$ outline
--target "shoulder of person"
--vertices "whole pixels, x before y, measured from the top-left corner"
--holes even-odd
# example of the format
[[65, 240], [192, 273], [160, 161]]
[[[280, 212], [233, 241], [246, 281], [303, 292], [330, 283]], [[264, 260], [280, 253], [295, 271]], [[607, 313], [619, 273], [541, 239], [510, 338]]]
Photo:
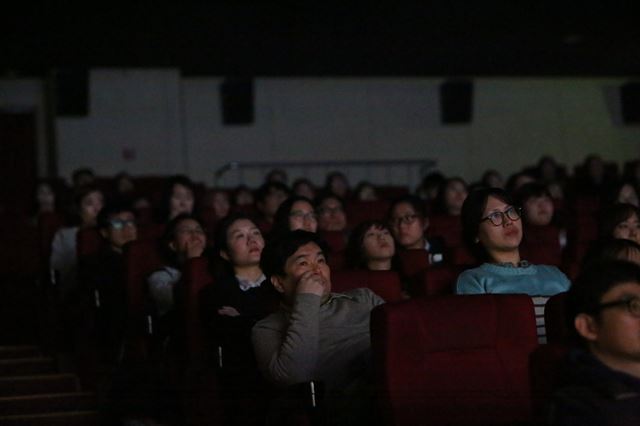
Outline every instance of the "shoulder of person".
[[368, 288], [355, 288], [357, 289], [350, 290], [346, 292], [341, 293], [359, 302], [363, 302], [370, 303], [376, 305], [384, 303], [383, 299], [371, 290]]

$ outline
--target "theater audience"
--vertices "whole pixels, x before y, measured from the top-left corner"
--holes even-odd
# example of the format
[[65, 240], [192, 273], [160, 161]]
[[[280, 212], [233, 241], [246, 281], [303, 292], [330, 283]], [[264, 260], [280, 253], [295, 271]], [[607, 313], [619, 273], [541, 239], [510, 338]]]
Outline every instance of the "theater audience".
[[630, 204], [614, 204], [603, 211], [600, 222], [600, 238], [617, 238], [628, 239], [640, 243], [640, 209]]
[[256, 224], [246, 216], [240, 213], [234, 213], [223, 220], [217, 230], [215, 246], [221, 261], [216, 269], [216, 278], [214, 284], [206, 287], [200, 293], [200, 314], [205, 327], [209, 332], [209, 336], [221, 348], [218, 354], [219, 362], [222, 366], [221, 377], [228, 404], [227, 409], [229, 424], [245, 425], [250, 424], [261, 424], [264, 418], [265, 402], [262, 380], [257, 369], [251, 343], [251, 329], [256, 322], [274, 310], [277, 302], [276, 294], [260, 267], [260, 260], [264, 244], [264, 239]]
[[298, 178], [293, 182], [292, 189], [292, 194], [305, 197], [311, 200], [315, 199], [316, 195], [316, 190], [315, 186], [309, 179], [305, 178]]
[[164, 190], [160, 212], [159, 223], [166, 223], [181, 214], [193, 215], [195, 211], [195, 186], [191, 180], [187, 177], [182, 175], [177, 175], [168, 179], [167, 183]]
[[551, 405], [548, 424], [561, 426], [610, 425], [632, 425], [640, 423], [640, 361], [638, 357], [640, 333], [640, 268], [637, 264], [621, 261], [608, 261], [594, 264], [583, 272], [568, 293], [566, 304], [568, 324], [573, 333], [576, 346], [570, 353], [567, 364], [560, 369], [559, 388], [554, 394]]
[[318, 219], [311, 200], [305, 197], [295, 195], [286, 199], [279, 207], [275, 215], [273, 227], [268, 238], [294, 230], [301, 229], [310, 232], [316, 232], [318, 225]]
[[331, 272], [326, 260], [326, 247], [316, 234], [300, 230], [294, 231], [268, 243], [261, 260], [262, 269], [281, 296], [282, 304], [279, 310], [257, 323], [253, 329], [252, 338], [259, 369], [268, 380], [278, 386], [289, 386], [313, 380], [324, 384], [326, 410], [329, 424], [367, 424], [364, 419], [368, 417], [372, 421], [371, 395], [367, 393], [370, 361], [370, 340], [369, 321], [371, 309], [384, 302], [370, 290], [362, 288], [343, 294], [331, 293]]
[[426, 175], [423, 179], [420, 185], [417, 189], [416, 194], [419, 198], [426, 201], [427, 206], [433, 205], [438, 197], [439, 191], [442, 185], [445, 180], [445, 176], [439, 171], [435, 171]]
[[268, 234], [273, 226], [276, 212], [280, 206], [290, 195], [290, 190], [286, 185], [277, 181], [266, 183], [260, 186], [256, 192], [256, 206], [258, 213], [256, 220], [256, 223], [263, 234]]
[[611, 238], [600, 242], [591, 249], [585, 256], [582, 269], [586, 268], [591, 264], [603, 260], [623, 260], [638, 264], [640, 265], [640, 245], [634, 241], [626, 239]]
[[72, 173], [72, 187], [75, 192], [82, 188], [86, 186], [95, 185], [95, 175], [94, 171], [90, 168], [86, 167], [76, 168]]
[[318, 229], [322, 231], [346, 231], [347, 227], [347, 219], [344, 207], [344, 203], [342, 199], [335, 195], [331, 194], [325, 194], [316, 200], [316, 209], [318, 216]]
[[347, 263], [352, 269], [384, 270], [392, 270], [395, 253], [395, 243], [390, 229], [387, 225], [380, 221], [369, 220], [361, 223], [352, 230], [346, 250], [347, 258]]
[[147, 279], [149, 295], [154, 307], [155, 313], [159, 321], [159, 335], [163, 337], [169, 335], [174, 324], [173, 314], [174, 310], [174, 291], [176, 283], [181, 279], [183, 266], [188, 259], [202, 256], [206, 247], [206, 235], [203, 228], [197, 219], [186, 213], [180, 213], [167, 224], [161, 240], [161, 251], [165, 264], [159, 269], [151, 273]]
[[425, 233], [429, 225], [429, 220], [425, 214], [424, 201], [415, 196], [407, 195], [394, 200], [390, 206], [388, 216], [389, 227], [397, 244], [401, 249], [408, 250], [425, 250], [428, 254], [430, 264], [442, 262], [444, 259], [444, 249], [442, 240], [436, 237], [427, 239]]
[[104, 199], [102, 192], [93, 186], [86, 185], [78, 189], [74, 196], [74, 218], [75, 226], [67, 227], [58, 230], [54, 236], [51, 247], [50, 268], [56, 272], [57, 278], [56, 283], [61, 300], [65, 300], [76, 288], [77, 270], [77, 234], [79, 229], [94, 227], [96, 224], [96, 219], [99, 212], [103, 207]]
[[333, 171], [327, 174], [325, 183], [324, 192], [330, 194], [332, 194], [342, 199], [347, 199], [350, 195], [350, 187], [349, 182], [345, 174], [341, 172], [337, 171]]
[[[481, 266], [463, 271], [459, 276], [456, 285], [456, 294], [508, 293], [523, 293], [532, 296], [534, 303], [538, 309], [535, 314], [543, 324], [543, 308], [549, 296], [565, 291], [569, 288], [570, 283], [566, 276], [555, 266], [535, 265], [521, 258], [519, 249], [522, 238], [521, 210], [515, 206], [510, 196], [503, 190], [495, 188], [485, 188], [472, 191], [465, 201], [462, 211], [463, 230], [465, 241], [478, 258], [486, 261]], [[541, 341], [545, 342], [544, 327], [539, 324], [538, 335]]]
[[356, 187], [353, 193], [353, 199], [360, 201], [374, 201], [379, 199], [376, 188], [370, 182], [366, 181], [361, 181]]
[[234, 210], [241, 209], [248, 207], [253, 207], [254, 203], [254, 195], [247, 185], [238, 185], [234, 190], [232, 194], [231, 201], [232, 207]]
[[625, 204], [630, 204], [636, 207], [640, 207], [640, 203], [637, 189], [631, 182], [627, 181], [622, 181], [615, 185], [614, 185], [608, 193], [609, 197], [604, 201], [610, 204], [618, 203]]

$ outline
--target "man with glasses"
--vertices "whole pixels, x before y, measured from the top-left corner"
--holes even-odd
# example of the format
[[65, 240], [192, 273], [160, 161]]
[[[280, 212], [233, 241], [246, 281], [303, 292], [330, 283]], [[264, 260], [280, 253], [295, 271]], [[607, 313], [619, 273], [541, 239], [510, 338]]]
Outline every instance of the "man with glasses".
[[567, 295], [567, 319], [577, 347], [569, 353], [568, 367], [563, 369], [562, 385], [554, 395], [549, 416], [549, 425], [640, 425], [640, 267], [632, 263], [617, 260], [592, 264], [583, 272]]
[[126, 300], [124, 284], [124, 274], [123, 249], [126, 244], [137, 239], [137, 229], [136, 218], [133, 211], [129, 205], [117, 203], [105, 206], [98, 215], [97, 220], [98, 229], [104, 241], [102, 248], [94, 255], [83, 261], [80, 266], [81, 297], [85, 302], [88, 322], [85, 327], [89, 338], [96, 340], [88, 343], [95, 346], [99, 352], [98, 357], [106, 363], [116, 362], [120, 354], [126, 307]]

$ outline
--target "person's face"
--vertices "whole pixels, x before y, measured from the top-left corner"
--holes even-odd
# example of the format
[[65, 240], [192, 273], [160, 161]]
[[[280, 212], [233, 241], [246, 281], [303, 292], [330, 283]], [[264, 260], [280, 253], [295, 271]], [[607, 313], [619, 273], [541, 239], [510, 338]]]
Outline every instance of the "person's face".
[[117, 250], [121, 250], [124, 245], [129, 242], [137, 240], [137, 227], [134, 214], [131, 212], [120, 212], [110, 217], [109, 220], [110, 225], [107, 229], [102, 231], [103, 235], [107, 240], [111, 246]]
[[483, 216], [485, 218], [494, 213], [503, 213], [503, 224], [496, 226], [488, 219], [481, 222], [479, 227], [478, 238], [479, 241], [491, 256], [495, 258], [494, 253], [498, 253], [502, 252], [507, 253], [518, 249], [520, 243], [522, 238], [522, 224], [520, 220], [513, 220], [507, 217], [504, 213], [508, 209], [512, 207], [501, 200], [490, 195], [487, 201]]
[[212, 207], [216, 217], [221, 218], [227, 216], [229, 212], [230, 208], [230, 204], [228, 195], [224, 192], [216, 192], [213, 196], [212, 203]]
[[389, 230], [383, 227], [371, 226], [365, 233], [363, 238], [362, 245], [363, 253], [366, 260], [387, 260], [392, 258], [395, 253], [395, 247], [393, 238]]
[[98, 214], [104, 205], [102, 193], [98, 191], [94, 191], [87, 194], [81, 201], [80, 210], [80, 214], [82, 221], [83, 225], [94, 225]]
[[80, 187], [87, 186], [93, 183], [95, 179], [93, 174], [87, 173], [81, 173], [81, 174], [77, 176], [75, 181], [74, 183], [76, 187]]
[[285, 276], [276, 276], [272, 277], [272, 282], [277, 291], [283, 294], [285, 300], [290, 304], [293, 302], [299, 281], [307, 272], [319, 276], [323, 283], [323, 298], [327, 298], [331, 290], [331, 273], [324, 254], [319, 246], [315, 242], [310, 242], [298, 248], [286, 261], [284, 267]]
[[543, 195], [544, 196], [529, 197], [525, 202], [523, 207], [526, 220], [530, 225], [543, 226], [547, 225], [551, 222], [554, 212], [554, 206], [550, 197]]
[[589, 161], [588, 166], [588, 174], [594, 181], [599, 182], [602, 178], [604, 174], [604, 165], [603, 161], [599, 158], [594, 158]]
[[359, 200], [366, 201], [372, 201], [377, 199], [376, 193], [374, 188], [368, 185], [363, 187], [360, 191], [359, 196]]
[[254, 266], [259, 264], [261, 254], [265, 244], [262, 234], [255, 224], [251, 220], [245, 219], [239, 219], [232, 223], [227, 232], [227, 250], [220, 253], [222, 257], [229, 261], [233, 266], [238, 267]]
[[[631, 314], [625, 305], [602, 309], [597, 317], [581, 313], [576, 319], [576, 329], [588, 342], [592, 353], [605, 362], [608, 361], [628, 363], [640, 363], [640, 318]], [[626, 282], [609, 289], [602, 297], [601, 302], [602, 304], [635, 298], [640, 298], [640, 283], [634, 282]], [[581, 320], [585, 323], [580, 324]]]
[[502, 188], [504, 187], [504, 183], [502, 178], [499, 174], [495, 173], [490, 173], [487, 177], [487, 184], [489, 187], [496, 188]]
[[283, 190], [271, 188], [260, 205], [263, 213], [266, 217], [273, 217], [281, 204], [287, 199], [287, 195]]
[[122, 194], [126, 194], [132, 192], [134, 189], [134, 185], [132, 181], [129, 177], [121, 177], [118, 181], [117, 185], [117, 189], [118, 193]]
[[337, 175], [332, 178], [330, 182], [329, 188], [332, 193], [339, 196], [339, 197], [344, 198], [348, 190], [348, 184], [346, 180], [343, 176]]
[[347, 222], [345, 213], [340, 202], [333, 198], [324, 199], [318, 209], [318, 228], [325, 231], [341, 231], [345, 229]]
[[241, 190], [236, 194], [235, 201], [238, 206], [243, 206], [250, 205], [254, 203], [254, 198], [252, 193], [248, 190]]
[[196, 220], [190, 219], [184, 219], [179, 222], [175, 229], [173, 240], [169, 245], [171, 249], [178, 253], [188, 253], [191, 247], [192, 251], [194, 247], [201, 248], [203, 251], [206, 244], [206, 236], [204, 231], [200, 224]]
[[616, 225], [613, 231], [613, 237], [617, 238], [630, 240], [640, 244], [640, 222], [636, 214], [632, 214], [630, 217]]
[[172, 190], [170, 201], [170, 217], [173, 218], [182, 213], [191, 214], [193, 209], [194, 203], [194, 195], [192, 191], [187, 187], [183, 185], [179, 184], [175, 184]]
[[37, 202], [41, 209], [46, 209], [50, 210], [54, 208], [55, 202], [55, 194], [50, 185], [45, 183], [38, 186], [36, 196]]
[[446, 207], [450, 214], [454, 214], [456, 215], [460, 213], [463, 204], [468, 194], [467, 190], [465, 186], [462, 182], [456, 181], [451, 181], [446, 187], [444, 191], [444, 199]]
[[631, 204], [637, 207], [640, 205], [639, 199], [634, 187], [628, 184], [624, 184], [620, 190], [617, 201], [620, 203], [624, 203]]
[[292, 231], [301, 229], [306, 231], [315, 233], [317, 231], [318, 223], [315, 211], [312, 205], [305, 201], [295, 201], [293, 204], [289, 214], [289, 229]]
[[417, 213], [411, 204], [407, 203], [399, 203], [392, 209], [390, 220], [390, 225], [393, 235], [400, 246], [407, 249], [412, 249], [425, 248], [424, 232], [428, 225], [427, 219]]

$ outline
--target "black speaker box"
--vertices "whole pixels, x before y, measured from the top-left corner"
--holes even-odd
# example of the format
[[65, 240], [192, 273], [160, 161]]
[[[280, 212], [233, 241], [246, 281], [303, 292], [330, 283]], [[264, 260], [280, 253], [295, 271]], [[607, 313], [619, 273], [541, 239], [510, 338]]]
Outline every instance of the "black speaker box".
[[253, 123], [254, 119], [254, 87], [253, 80], [249, 78], [226, 78], [220, 86], [220, 91], [222, 106], [222, 116], [223, 124], [228, 125], [245, 125]]
[[54, 74], [55, 78], [54, 83], [55, 87], [54, 91], [55, 95], [56, 110], [57, 116], [87, 116], [89, 112], [89, 72], [85, 69], [57, 69]]
[[464, 80], [450, 80], [441, 84], [440, 89], [440, 102], [441, 122], [444, 124], [461, 124], [470, 123], [472, 119], [473, 87], [472, 82]]
[[625, 84], [620, 87], [620, 92], [621, 108], [622, 120], [624, 124], [636, 124], [640, 123], [640, 82], [631, 82]]

